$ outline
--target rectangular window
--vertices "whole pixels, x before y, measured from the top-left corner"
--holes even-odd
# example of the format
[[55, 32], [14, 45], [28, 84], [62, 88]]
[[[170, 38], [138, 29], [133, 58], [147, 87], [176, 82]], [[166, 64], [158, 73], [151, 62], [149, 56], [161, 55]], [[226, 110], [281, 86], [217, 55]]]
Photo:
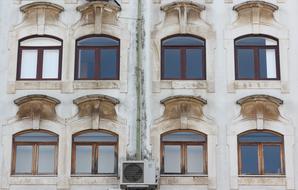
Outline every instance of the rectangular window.
[[187, 148], [187, 173], [199, 173], [203, 174], [204, 172], [204, 159], [203, 161], [204, 155], [203, 146], [188, 145]]
[[275, 49], [260, 49], [259, 52], [260, 74], [260, 77], [264, 79], [268, 78], [269, 79], [273, 79], [277, 77], [276, 74], [276, 64]]
[[95, 71], [95, 50], [89, 49], [83, 49], [79, 51], [79, 64], [79, 78], [88, 78], [92, 79], [94, 77]]
[[92, 146], [76, 146], [76, 173], [80, 173], [84, 174], [84, 173], [88, 174], [92, 173]]
[[107, 174], [111, 173], [109, 174], [115, 173], [115, 166], [116, 162], [115, 153], [115, 147], [113, 146], [99, 146], [98, 149], [98, 173]]
[[239, 49], [237, 50], [238, 54], [237, 55], [238, 63], [240, 63], [242, 64], [238, 64], [238, 77], [241, 79], [253, 79], [255, 76], [255, 71], [254, 64], [255, 66], [254, 57], [254, 53], [253, 49]]
[[259, 166], [258, 155], [258, 145], [242, 145], [241, 148], [241, 168], [242, 174], [249, 175], [258, 175], [259, 173], [258, 164]]
[[190, 49], [186, 49], [186, 78], [189, 79], [197, 79], [204, 78], [203, 74], [203, 53], [202, 49], [199, 49], [194, 48]]
[[33, 153], [33, 148], [32, 146], [18, 145], [16, 148], [16, 158], [15, 173], [18, 174], [31, 174], [32, 172]]
[[263, 145], [264, 166], [264, 173], [267, 174], [280, 174], [282, 173], [281, 164], [281, 153], [280, 146], [278, 145]]
[[43, 66], [42, 71], [43, 69], [42, 78], [45, 79], [55, 79], [59, 77], [58, 75], [59, 67], [59, 50], [44, 50], [43, 53]]
[[167, 173], [181, 173], [181, 146], [179, 145], [165, 145], [164, 148], [164, 172]]
[[22, 56], [21, 61], [22, 59], [22, 65], [20, 73], [20, 78], [23, 79], [31, 79], [36, 77], [37, 73], [37, 57], [38, 53], [37, 50], [22, 50]]
[[55, 146], [45, 145], [40, 145], [39, 148], [38, 165], [38, 173], [41, 174], [50, 174], [55, 173]]
[[105, 49], [101, 49], [100, 60], [101, 65], [100, 66], [100, 77], [104, 79], [112, 79], [117, 78], [118, 75], [117, 70], [117, 49], [111, 49], [103, 48]]
[[164, 54], [163, 77], [165, 79], [179, 79], [181, 75], [181, 58], [180, 51], [182, 50], [176, 49], [164, 49]]

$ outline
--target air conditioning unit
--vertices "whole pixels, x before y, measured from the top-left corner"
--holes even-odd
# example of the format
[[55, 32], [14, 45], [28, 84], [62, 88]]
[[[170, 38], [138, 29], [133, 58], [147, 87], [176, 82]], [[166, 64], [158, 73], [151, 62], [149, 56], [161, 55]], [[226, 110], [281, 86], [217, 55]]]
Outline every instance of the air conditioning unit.
[[153, 189], [157, 186], [156, 171], [155, 162], [152, 160], [145, 160], [141, 161], [124, 161], [122, 164], [121, 182], [120, 187], [126, 189], [143, 189], [141, 188], [149, 189]]

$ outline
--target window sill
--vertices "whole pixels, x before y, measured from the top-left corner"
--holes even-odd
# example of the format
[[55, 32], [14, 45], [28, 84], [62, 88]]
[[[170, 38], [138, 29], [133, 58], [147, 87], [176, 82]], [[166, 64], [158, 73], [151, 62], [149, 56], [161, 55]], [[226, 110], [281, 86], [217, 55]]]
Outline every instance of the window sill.
[[119, 180], [118, 176], [97, 175], [72, 175], [70, 179], [70, 184], [73, 185], [98, 185], [102, 184], [109, 185], [119, 184]]
[[120, 87], [120, 81], [118, 80], [102, 80], [98, 81], [94, 80], [77, 80], [73, 82], [73, 85], [74, 89], [119, 89]]
[[284, 175], [247, 175], [240, 175], [238, 179], [239, 186], [240, 185], [268, 185], [281, 186], [285, 186], [286, 184], [286, 176]]
[[282, 88], [281, 81], [279, 80], [235, 80], [233, 83], [233, 88], [236, 89], [280, 89]]
[[31, 184], [38, 185], [53, 185], [57, 184], [58, 179], [56, 175], [11, 175], [9, 179], [9, 184], [12, 185], [20, 185], [18, 184], [27, 185], [33, 185]]
[[162, 80], [158, 81], [153, 81], [152, 83], [152, 87], [154, 92], [160, 92], [161, 89], [208, 89], [209, 91], [213, 91], [213, 85], [206, 80]]
[[172, 175], [166, 174], [161, 174], [160, 179], [160, 184], [163, 185], [208, 185], [209, 181], [208, 176], [206, 175], [182, 174], [180, 175], [176, 174]]

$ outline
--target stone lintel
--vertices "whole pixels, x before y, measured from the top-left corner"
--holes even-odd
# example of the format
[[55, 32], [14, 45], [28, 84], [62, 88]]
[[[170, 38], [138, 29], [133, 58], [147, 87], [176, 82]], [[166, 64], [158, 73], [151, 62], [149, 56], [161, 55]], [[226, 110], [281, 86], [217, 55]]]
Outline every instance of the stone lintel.
[[121, 7], [117, 4], [115, 2], [107, 1], [93, 1], [89, 2], [77, 7], [77, 10], [82, 13], [83, 13], [90, 10], [91, 9], [95, 10], [97, 8], [103, 8], [107, 10], [111, 10], [115, 12], [117, 12], [121, 11]]
[[20, 10], [24, 13], [30, 12], [35, 9], [46, 9], [53, 10], [59, 13], [60, 13], [65, 10], [64, 9], [62, 6], [52, 3], [48, 2], [35, 2], [31, 3], [24, 5], [20, 7]]
[[198, 12], [200, 12], [206, 9], [205, 6], [198, 3], [197, 3], [190, 1], [174, 1], [174, 2], [166, 4], [160, 7], [162, 8], [159, 8], [163, 11], [167, 12], [172, 10], [179, 9], [182, 7], [184, 7], [194, 10]]

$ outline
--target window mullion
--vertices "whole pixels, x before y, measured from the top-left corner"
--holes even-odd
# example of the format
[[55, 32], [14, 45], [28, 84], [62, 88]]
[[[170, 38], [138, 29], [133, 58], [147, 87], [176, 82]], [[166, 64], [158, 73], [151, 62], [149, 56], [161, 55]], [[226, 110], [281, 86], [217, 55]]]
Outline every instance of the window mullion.
[[181, 79], [186, 79], [186, 48], [184, 47], [180, 49], [181, 61], [181, 73], [180, 75]]
[[33, 145], [32, 158], [32, 173], [33, 175], [37, 175], [38, 173], [38, 156], [39, 154], [38, 145], [36, 144]]
[[95, 70], [94, 74], [95, 74], [94, 78], [97, 80], [101, 78], [100, 73], [100, 60], [101, 48], [96, 48], [95, 51]]
[[180, 145], [181, 149], [181, 173], [184, 174], [186, 173], [186, 164], [185, 153], [185, 149], [186, 145], [184, 144], [182, 144]]
[[44, 49], [42, 48], [38, 48], [37, 62], [37, 66], [36, 70], [37, 68], [36, 74], [36, 78], [38, 79], [42, 79], [43, 65], [43, 57]]
[[255, 64], [254, 62], [255, 69], [254, 67], [255, 73], [255, 79], [259, 80], [260, 78], [260, 71], [259, 56], [259, 48], [255, 47], [253, 48], [254, 52], [254, 60]]
[[260, 143], [258, 146], [258, 152], [259, 156], [258, 154], [259, 165], [258, 163], [259, 169], [259, 173], [260, 175], [264, 175], [264, 164], [263, 149], [263, 144]]

